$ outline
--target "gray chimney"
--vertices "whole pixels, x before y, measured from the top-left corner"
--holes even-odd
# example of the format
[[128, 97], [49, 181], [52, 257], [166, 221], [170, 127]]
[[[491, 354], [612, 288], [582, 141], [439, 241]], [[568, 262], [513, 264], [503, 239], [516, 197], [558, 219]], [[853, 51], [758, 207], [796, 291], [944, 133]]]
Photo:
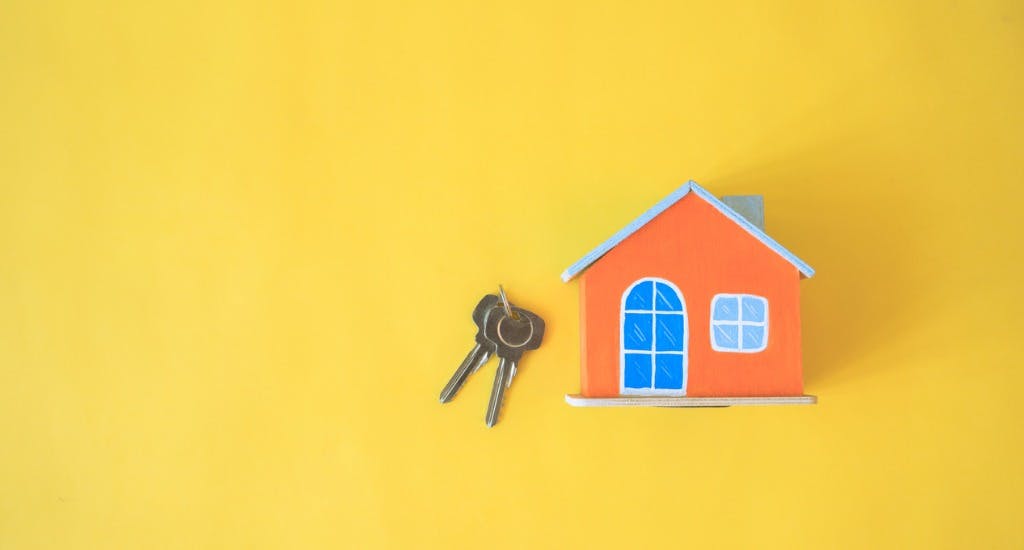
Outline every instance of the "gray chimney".
[[725, 196], [721, 197], [722, 202], [730, 208], [738, 213], [748, 221], [763, 231], [765, 223], [763, 195], [744, 195], [742, 196]]

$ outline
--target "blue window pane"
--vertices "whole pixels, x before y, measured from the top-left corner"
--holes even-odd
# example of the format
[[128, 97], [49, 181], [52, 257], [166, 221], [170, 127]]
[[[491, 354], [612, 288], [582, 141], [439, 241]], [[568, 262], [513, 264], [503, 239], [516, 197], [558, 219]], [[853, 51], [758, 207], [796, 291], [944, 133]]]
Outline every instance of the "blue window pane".
[[644, 281], [634, 286], [631, 290], [625, 302], [625, 309], [630, 310], [653, 310], [652, 300], [653, 296], [653, 281]]
[[765, 308], [766, 302], [763, 298], [752, 296], [744, 296], [742, 300], [742, 320], [749, 321], [763, 322], [765, 319]]
[[747, 350], [758, 350], [765, 347], [765, 331], [764, 327], [747, 325], [743, 327], [742, 349]]
[[662, 314], [656, 316], [656, 351], [683, 351], [684, 333], [684, 316], [680, 314]]
[[625, 294], [623, 303], [622, 332], [622, 388], [636, 394], [659, 393], [655, 390], [665, 390], [660, 393], [681, 393], [685, 391], [686, 329], [685, 304], [681, 295], [670, 282], [652, 278], [636, 282]]
[[660, 389], [682, 389], [683, 385], [683, 356], [679, 354], [656, 354], [655, 377], [655, 388]]
[[665, 283], [658, 282], [655, 287], [656, 291], [655, 298], [655, 308], [660, 311], [683, 311], [682, 305], [675, 290]]
[[642, 389], [651, 387], [651, 355], [647, 354], [635, 354], [625, 353], [624, 386], [628, 388]]
[[652, 350], [652, 314], [632, 313], [626, 313], [625, 316], [623, 330], [623, 349], [628, 350]]
[[734, 321], [738, 320], [738, 299], [734, 296], [720, 297], [715, 299], [712, 319], [716, 321]]
[[738, 325], [713, 325], [713, 336], [715, 345], [719, 348], [734, 350], [739, 349], [738, 340]]

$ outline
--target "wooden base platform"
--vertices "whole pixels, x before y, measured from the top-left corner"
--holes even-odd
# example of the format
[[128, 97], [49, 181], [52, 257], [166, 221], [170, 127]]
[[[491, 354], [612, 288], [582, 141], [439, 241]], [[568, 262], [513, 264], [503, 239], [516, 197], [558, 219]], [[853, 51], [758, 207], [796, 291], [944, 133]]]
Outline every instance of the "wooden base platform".
[[585, 397], [580, 395], [568, 394], [564, 397], [568, 404], [577, 407], [717, 407], [761, 405], [811, 405], [817, 402], [817, 397], [812, 395], [792, 396], [720, 397], [669, 397], [659, 396]]

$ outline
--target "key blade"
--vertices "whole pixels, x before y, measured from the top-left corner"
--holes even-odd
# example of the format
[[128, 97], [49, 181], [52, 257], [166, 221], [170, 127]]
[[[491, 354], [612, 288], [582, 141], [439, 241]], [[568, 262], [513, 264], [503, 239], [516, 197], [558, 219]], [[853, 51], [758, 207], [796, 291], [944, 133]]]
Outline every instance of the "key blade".
[[499, 362], [498, 368], [496, 372], [488, 405], [485, 417], [485, 422], [490, 429], [498, 422], [506, 391], [511, 381], [510, 375], [514, 367], [514, 363], [506, 359], [502, 358]]
[[440, 393], [440, 401], [442, 404], [451, 401], [465, 383], [469, 376], [478, 369], [489, 358], [490, 353], [482, 348], [481, 344], [476, 344], [467, 355]]

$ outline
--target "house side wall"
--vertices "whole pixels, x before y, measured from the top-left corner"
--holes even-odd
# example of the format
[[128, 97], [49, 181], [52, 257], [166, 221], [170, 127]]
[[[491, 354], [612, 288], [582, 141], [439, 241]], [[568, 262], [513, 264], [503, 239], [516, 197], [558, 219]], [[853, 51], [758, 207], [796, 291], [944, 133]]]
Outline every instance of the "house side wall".
[[[799, 273], [796, 268], [700, 198], [689, 194], [621, 243], [583, 273], [580, 280], [581, 328], [581, 394], [591, 397], [607, 397], [620, 395], [620, 307], [623, 292], [635, 281], [644, 277], [658, 277], [673, 282], [682, 292], [687, 314], [688, 335], [687, 396], [740, 396], [799, 395], [803, 393], [800, 334], [799, 299]], [[759, 353], [734, 353], [713, 351], [711, 345], [710, 310], [713, 297], [720, 293], [754, 294], [768, 298], [768, 347]]]

